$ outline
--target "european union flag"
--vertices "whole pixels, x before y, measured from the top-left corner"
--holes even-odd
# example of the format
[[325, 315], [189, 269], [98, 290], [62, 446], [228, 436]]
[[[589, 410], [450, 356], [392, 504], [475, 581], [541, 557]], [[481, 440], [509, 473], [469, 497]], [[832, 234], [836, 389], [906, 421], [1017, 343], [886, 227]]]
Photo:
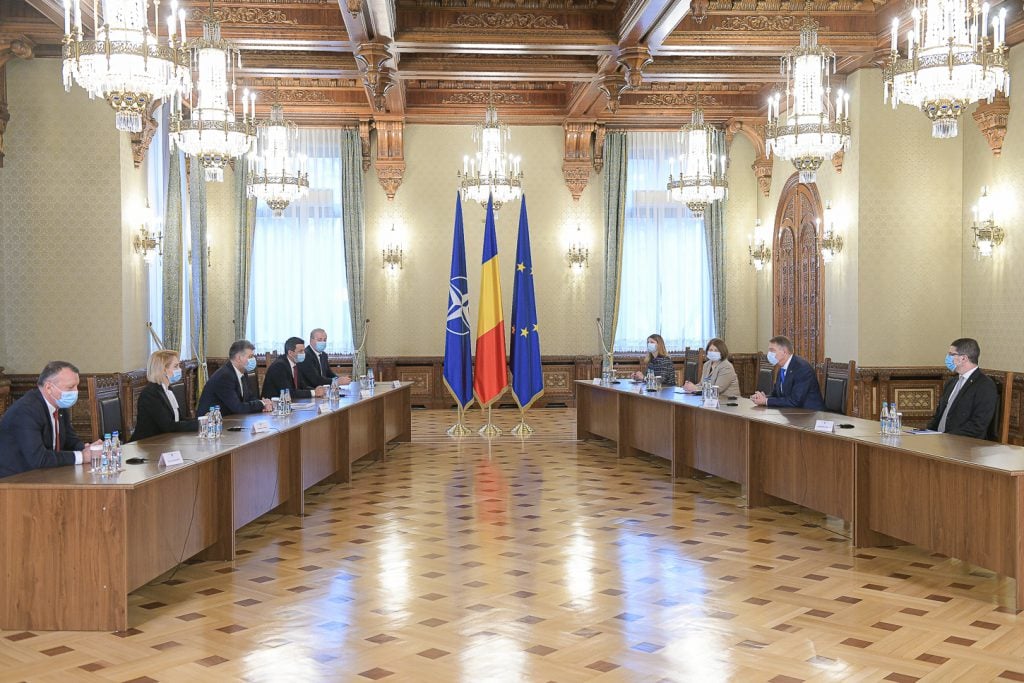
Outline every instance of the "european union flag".
[[443, 382], [462, 409], [467, 408], [473, 401], [473, 382], [472, 353], [469, 318], [469, 294], [465, 250], [463, 221], [460, 196], [456, 192], [456, 201], [453, 244], [447, 306]]
[[526, 201], [523, 194], [521, 206], [513, 294], [511, 325], [511, 357], [512, 391], [518, 405], [524, 410], [529, 408], [535, 400], [543, 394], [543, 379], [536, 303]]

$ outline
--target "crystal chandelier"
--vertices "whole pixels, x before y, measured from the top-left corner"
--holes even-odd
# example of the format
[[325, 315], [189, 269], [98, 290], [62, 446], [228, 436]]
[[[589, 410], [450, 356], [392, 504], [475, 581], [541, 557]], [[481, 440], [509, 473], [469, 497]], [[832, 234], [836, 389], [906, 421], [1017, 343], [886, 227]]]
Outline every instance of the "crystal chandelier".
[[719, 131], [713, 126], [704, 122], [703, 111], [698, 104], [691, 114], [691, 123], [681, 126], [680, 135], [683, 151], [679, 159], [680, 167], [678, 179], [673, 176], [671, 159], [670, 164], [669, 182], [667, 186], [670, 199], [684, 202], [696, 218], [702, 218], [709, 204], [726, 198], [728, 185], [725, 175], [727, 160], [725, 155], [718, 157], [713, 153]]
[[65, 90], [69, 92], [74, 81], [89, 93], [90, 98], [104, 97], [116, 112], [115, 124], [118, 131], [142, 132], [142, 116], [153, 102], [183, 91], [187, 94], [191, 86], [184, 42], [184, 15], [179, 15], [181, 23], [181, 40], [175, 40], [177, 3], [172, 1], [166, 41], [161, 45], [159, 31], [159, 0], [153, 2], [154, 33], [149, 31], [148, 0], [104, 0], [93, 5], [93, 37], [88, 40], [84, 38], [82, 23], [81, 0], [64, 0], [64, 34], [62, 53], [63, 62], [62, 73]]
[[817, 44], [817, 24], [809, 18], [801, 26], [801, 45], [792, 49], [781, 60], [782, 72], [786, 78], [786, 118], [781, 118], [781, 96], [777, 93], [768, 102], [768, 122], [766, 128], [766, 152], [791, 161], [799, 172], [801, 183], [813, 183], [816, 179], [816, 172], [826, 158], [848, 148], [850, 140], [849, 97], [840, 90], [833, 109], [831, 98], [830, 73], [835, 73], [835, 54], [828, 48]]
[[272, 210], [274, 216], [279, 217], [289, 204], [300, 199], [308, 193], [309, 181], [305, 157], [296, 153], [298, 142], [298, 131], [294, 122], [284, 119], [282, 104], [274, 102], [271, 106], [270, 118], [259, 122], [256, 129], [257, 143], [254, 151], [249, 157], [249, 176], [247, 186], [247, 196], [264, 200]]
[[932, 137], [937, 138], [950, 138], [958, 136], [958, 119], [961, 112], [972, 103], [984, 99], [990, 102], [997, 91], [1008, 93], [1009, 79], [1005, 33], [1005, 7], [991, 22], [991, 40], [989, 36], [989, 6], [986, 2], [980, 9], [974, 0], [916, 0], [912, 13], [913, 29], [907, 33], [907, 58], [901, 58], [898, 49], [899, 18], [893, 18], [891, 38], [891, 60], [883, 71], [885, 101], [891, 100], [894, 109], [901, 103], [908, 103], [921, 109], [932, 122]]
[[503, 204], [517, 199], [521, 194], [522, 176], [520, 163], [521, 158], [507, 154], [505, 146], [511, 135], [507, 125], [499, 123], [497, 110], [490, 102], [486, 110], [484, 123], [476, 127], [472, 141], [480, 143], [480, 151], [473, 157], [465, 156], [462, 170], [458, 176], [463, 197], [477, 202], [486, 207], [489, 196], [493, 196], [494, 209], [498, 210]]
[[240, 157], [250, 149], [255, 139], [255, 93], [243, 92], [241, 121], [235, 120], [236, 96], [235, 69], [241, 66], [240, 52], [230, 43], [221, 39], [220, 23], [212, 17], [204, 22], [202, 39], [188, 41], [186, 48], [191, 51], [191, 59], [196, 79], [195, 89], [198, 93], [198, 100], [191, 103], [189, 119], [183, 119], [181, 97], [177, 99], [169, 124], [170, 140], [187, 154], [196, 158], [204, 170], [206, 182], [222, 182], [223, 168], [230, 159]]

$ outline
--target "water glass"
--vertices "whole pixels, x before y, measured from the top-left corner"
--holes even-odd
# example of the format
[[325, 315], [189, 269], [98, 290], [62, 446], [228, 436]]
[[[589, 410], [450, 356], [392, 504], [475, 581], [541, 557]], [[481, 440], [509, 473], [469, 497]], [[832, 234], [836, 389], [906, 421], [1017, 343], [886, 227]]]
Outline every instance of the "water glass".
[[361, 390], [369, 390], [369, 381], [366, 374], [359, 376], [359, 382]]
[[199, 424], [199, 433], [198, 431], [199, 438], [204, 439], [210, 438], [209, 427], [209, 416], [201, 416], [198, 418]]

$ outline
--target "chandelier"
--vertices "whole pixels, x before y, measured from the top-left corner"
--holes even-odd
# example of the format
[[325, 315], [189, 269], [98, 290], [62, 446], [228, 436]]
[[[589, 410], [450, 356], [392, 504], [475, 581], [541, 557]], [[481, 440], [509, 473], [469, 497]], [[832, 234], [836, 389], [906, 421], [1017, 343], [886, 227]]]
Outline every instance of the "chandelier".
[[987, 2], [979, 8], [974, 0], [916, 0], [912, 13], [913, 29], [907, 33], [907, 58], [901, 58], [898, 49], [899, 18], [893, 18], [891, 40], [891, 60], [883, 71], [885, 101], [891, 100], [894, 109], [901, 103], [911, 104], [921, 109], [932, 122], [932, 137], [937, 138], [950, 138], [958, 136], [958, 119], [961, 112], [972, 103], [985, 98], [990, 102], [997, 91], [1008, 92], [1009, 79], [1005, 33], [1005, 7], [991, 22], [992, 35], [989, 39], [989, 6]]
[[766, 128], [766, 152], [791, 161], [800, 174], [799, 181], [806, 184], [816, 181], [816, 172], [826, 158], [848, 148], [850, 140], [849, 97], [840, 90], [833, 109], [831, 98], [830, 73], [835, 73], [835, 53], [817, 42], [817, 24], [808, 17], [801, 26], [800, 44], [781, 58], [781, 69], [786, 78], [786, 118], [781, 117], [781, 97], [778, 92], [768, 102], [768, 122]]
[[249, 156], [249, 176], [247, 184], [247, 196], [264, 200], [272, 210], [275, 217], [281, 216], [283, 211], [291, 202], [299, 200], [308, 193], [309, 181], [305, 157], [296, 153], [298, 142], [298, 131], [294, 122], [284, 119], [282, 104], [274, 102], [271, 106], [270, 118], [259, 122], [256, 129], [257, 141], [254, 152]]
[[505, 146], [510, 137], [510, 132], [507, 125], [499, 123], [497, 110], [490, 102], [487, 107], [483, 124], [475, 127], [472, 140], [480, 144], [480, 150], [474, 157], [464, 156], [462, 171], [458, 173], [460, 187], [463, 197], [477, 202], [486, 207], [489, 196], [493, 196], [494, 210], [498, 210], [504, 204], [520, 197], [522, 183], [521, 158], [507, 154]]
[[204, 21], [202, 39], [187, 42], [196, 79], [195, 89], [198, 93], [198, 101], [191, 101], [189, 119], [184, 119], [182, 112], [182, 100], [178, 98], [169, 122], [170, 140], [187, 154], [196, 158], [204, 170], [206, 182], [222, 182], [225, 163], [246, 153], [253, 144], [255, 137], [255, 93], [243, 92], [241, 121], [235, 120], [236, 96], [235, 69], [241, 66], [240, 52], [230, 43], [221, 39], [220, 22], [213, 20], [211, 11], [211, 18]]
[[179, 15], [181, 24], [181, 41], [175, 38], [177, 3], [172, 1], [166, 42], [161, 45], [159, 31], [159, 1], [153, 0], [154, 33], [149, 31], [148, 0], [103, 0], [101, 4], [94, 3], [92, 40], [85, 40], [83, 32], [80, 0], [64, 0], [64, 34], [62, 53], [62, 73], [65, 90], [70, 91], [73, 82], [77, 82], [93, 98], [104, 98], [116, 112], [115, 124], [118, 131], [142, 132], [142, 115], [155, 100], [166, 98], [183, 91], [187, 94], [191, 85], [187, 63], [187, 55], [183, 47], [185, 29], [183, 12]]
[[671, 159], [670, 164], [669, 181], [667, 187], [670, 199], [684, 202], [695, 217], [702, 218], [709, 204], [726, 198], [728, 185], [725, 175], [727, 158], [724, 154], [718, 157], [713, 153], [719, 133], [715, 127], [704, 122], [703, 111], [698, 104], [691, 114], [691, 122], [681, 127], [680, 136], [683, 152], [680, 158], [680, 167], [678, 180], [673, 176]]
[[760, 218], [756, 220], [753, 234], [748, 236], [748, 246], [749, 262], [759, 273], [771, 261], [771, 249], [768, 245], [768, 237], [762, 227]]
[[[835, 224], [835, 215], [830, 202], [827, 202], [824, 210], [825, 222], [825, 230], [821, 233], [820, 244], [822, 259], [823, 263], [831, 263], [838, 254], [841, 253], [844, 245], [843, 237], [838, 233]], [[820, 232], [820, 220], [818, 226]]]
[[983, 185], [978, 202], [972, 209], [973, 218], [971, 228], [974, 235], [973, 244], [975, 251], [976, 257], [992, 257], [994, 246], [999, 246], [1005, 238], [1005, 231], [996, 224], [995, 204], [988, 192], [988, 188]]

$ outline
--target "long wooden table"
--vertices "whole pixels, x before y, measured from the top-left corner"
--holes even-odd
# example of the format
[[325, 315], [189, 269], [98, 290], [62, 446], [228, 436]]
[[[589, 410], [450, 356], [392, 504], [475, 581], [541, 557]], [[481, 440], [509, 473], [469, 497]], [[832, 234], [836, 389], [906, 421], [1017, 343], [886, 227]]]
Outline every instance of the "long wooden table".
[[[673, 477], [683, 477], [701, 471], [740, 483], [750, 507], [790, 501], [849, 521], [855, 547], [909, 543], [995, 571], [1017, 580], [1017, 609], [1024, 607], [1024, 448], [946, 434], [882, 436], [876, 422], [830, 413], [793, 409], [772, 409], [756, 406], [747, 398], [722, 399], [719, 409], [704, 408], [700, 397], [682, 394], [671, 388], [645, 393], [631, 381], [609, 386], [577, 381], [577, 436], [581, 439], [603, 438], [615, 441], [620, 457], [641, 451], [670, 460]], [[836, 422], [834, 433], [813, 431], [817, 419]]]
[[[372, 454], [385, 455], [387, 441], [411, 441], [410, 382], [399, 386], [379, 385], [371, 397], [355, 395], [335, 401], [316, 400], [314, 409], [298, 410], [283, 418], [266, 414], [226, 417], [224, 427], [242, 427], [242, 432], [225, 431], [219, 440], [202, 440], [195, 434], [165, 434], [124, 446], [124, 458], [145, 457], [149, 463], [128, 466], [118, 475], [96, 476], [84, 466], [38, 470], [0, 479], [0, 574], [4, 581], [0, 596], [0, 630], [125, 630], [128, 626], [128, 594], [188, 558], [228, 561], [235, 557], [235, 531], [270, 510], [299, 515], [303, 512], [305, 490], [320, 481], [349, 482], [353, 462]], [[180, 466], [163, 467], [158, 464], [162, 452], [180, 451], [186, 461]], [[253, 435], [252, 425], [267, 420], [272, 431]]]

